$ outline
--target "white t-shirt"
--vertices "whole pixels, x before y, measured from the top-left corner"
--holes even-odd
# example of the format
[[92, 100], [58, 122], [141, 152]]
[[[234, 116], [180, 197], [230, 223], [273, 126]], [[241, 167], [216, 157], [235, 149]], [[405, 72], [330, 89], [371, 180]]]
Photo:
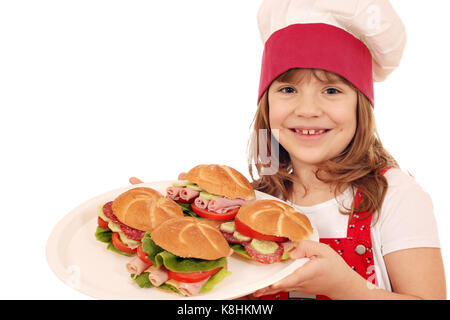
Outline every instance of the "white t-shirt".
[[[434, 216], [431, 198], [410, 175], [397, 168], [392, 168], [385, 175], [389, 185], [378, 219], [375, 215], [372, 220], [371, 235], [376, 276], [379, 288], [392, 291], [383, 256], [389, 253], [399, 250], [418, 247], [440, 247], [436, 221]], [[318, 230], [320, 238], [345, 238], [347, 235], [348, 215], [341, 214], [339, 210], [341, 202], [347, 208], [351, 207], [354, 196], [353, 191], [349, 188], [336, 198], [316, 205], [307, 207], [299, 206], [286, 201], [292, 206], [307, 216], [313, 223]]]

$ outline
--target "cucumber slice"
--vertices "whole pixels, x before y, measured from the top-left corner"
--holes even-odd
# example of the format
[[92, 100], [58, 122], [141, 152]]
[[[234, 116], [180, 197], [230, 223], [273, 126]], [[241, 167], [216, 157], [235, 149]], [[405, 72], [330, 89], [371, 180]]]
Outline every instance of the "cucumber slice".
[[219, 198], [221, 196], [214, 195], [204, 191], [203, 191], [201, 192], [200, 192], [199, 196], [204, 199], [209, 200], [211, 200], [215, 198]]
[[250, 244], [254, 249], [263, 254], [272, 254], [278, 249], [278, 245], [276, 242], [270, 241], [265, 240], [253, 239]]
[[241, 241], [249, 241], [253, 238], [251, 238], [242, 234], [237, 231], [236, 230], [233, 234], [233, 237], [238, 240]]
[[235, 232], [235, 225], [234, 221], [232, 221], [230, 222], [223, 223], [220, 225], [220, 229], [225, 232], [231, 233]]

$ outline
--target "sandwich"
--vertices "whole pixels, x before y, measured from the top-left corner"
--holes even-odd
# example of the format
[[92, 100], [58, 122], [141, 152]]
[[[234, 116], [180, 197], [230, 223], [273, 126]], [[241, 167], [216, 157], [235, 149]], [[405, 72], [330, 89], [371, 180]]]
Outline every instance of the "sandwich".
[[154, 189], [145, 187], [138, 187], [129, 190], [121, 194], [112, 201], [106, 203], [98, 207], [98, 225], [95, 234], [98, 241], [108, 243], [107, 249], [128, 256], [132, 256], [136, 254], [143, 238], [146, 232], [151, 232], [161, 223], [171, 218], [184, 216], [182, 209], [171, 199], [164, 196]]
[[[145, 261], [138, 256], [127, 264], [127, 270], [140, 288], [155, 287], [163, 290], [172, 291], [185, 296], [192, 296], [212, 290], [216, 284], [231, 273], [227, 271], [227, 258], [232, 252], [226, 240], [218, 229], [199, 219], [191, 217], [172, 218], [163, 223], [150, 233], [146, 233], [142, 241], [142, 249]], [[136, 262], [137, 258], [141, 261]]]
[[196, 217], [200, 217], [220, 221], [233, 219], [242, 205], [255, 199], [255, 192], [249, 181], [238, 171], [228, 166], [213, 164], [208, 165], [199, 165], [193, 168], [183, 176], [184, 180], [179, 180], [167, 189], [167, 195], [183, 207], [184, 212]]
[[285, 260], [289, 258], [289, 253], [295, 249], [300, 241], [307, 239], [312, 235], [313, 231], [312, 225], [307, 217], [290, 206], [280, 201], [274, 200], [255, 200], [255, 201], [242, 205], [233, 221], [220, 224], [220, 230], [229, 243], [233, 251], [247, 258], [252, 259], [265, 264], [269, 264]]

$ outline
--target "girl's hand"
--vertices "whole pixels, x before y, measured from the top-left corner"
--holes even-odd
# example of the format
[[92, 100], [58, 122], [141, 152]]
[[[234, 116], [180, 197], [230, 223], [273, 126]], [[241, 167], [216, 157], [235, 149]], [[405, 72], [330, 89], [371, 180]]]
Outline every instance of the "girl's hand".
[[130, 179], [129, 177], [129, 182], [133, 185], [142, 183], [144, 182], [139, 179], [135, 177], [131, 177]]
[[276, 283], [268, 287], [259, 290], [254, 293], [255, 297], [268, 294], [273, 294], [282, 291], [297, 291], [309, 294], [318, 294], [325, 295], [333, 299], [344, 298], [342, 295], [351, 290], [355, 286], [359, 286], [364, 285], [365, 281], [362, 277], [350, 268], [340, 255], [327, 245], [313, 241], [303, 240], [299, 245], [290, 255], [291, 258], [295, 259], [308, 257], [310, 261], [306, 262], [303, 266], [299, 268], [290, 275]]
[[[131, 177], [130, 179], [129, 177], [129, 182], [133, 185], [143, 183], [143, 181], [135, 177]], [[178, 179], [179, 180], [184, 180], [185, 178], [186, 173], [184, 172], [183, 172], [179, 174]]]

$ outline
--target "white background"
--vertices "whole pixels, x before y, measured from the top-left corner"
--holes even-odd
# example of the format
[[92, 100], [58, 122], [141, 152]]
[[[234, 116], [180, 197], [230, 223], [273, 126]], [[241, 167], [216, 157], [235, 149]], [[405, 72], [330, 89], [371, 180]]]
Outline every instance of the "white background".
[[[137, 176], [146, 181], [168, 180], [199, 163], [220, 163], [232, 166], [248, 176], [246, 152], [251, 123], [255, 112], [262, 48], [255, 16], [261, 1], [230, 0], [226, 1], [197, 0], [187, 1], [82, 1], [17, 1], [0, 1], [0, 193], [1, 201], [0, 240], [2, 247], [0, 270], [0, 299], [90, 299], [59, 281], [48, 267], [45, 255], [46, 241], [56, 223], [80, 203], [106, 191], [127, 185], [129, 176]], [[402, 168], [411, 172], [433, 198], [446, 270], [450, 271], [450, 246], [448, 196], [449, 126], [450, 104], [448, 99], [450, 67], [448, 55], [449, 1], [391, 0], [407, 28], [408, 42], [401, 65], [385, 83], [375, 85], [376, 114], [378, 129], [385, 147], [396, 157]]]

